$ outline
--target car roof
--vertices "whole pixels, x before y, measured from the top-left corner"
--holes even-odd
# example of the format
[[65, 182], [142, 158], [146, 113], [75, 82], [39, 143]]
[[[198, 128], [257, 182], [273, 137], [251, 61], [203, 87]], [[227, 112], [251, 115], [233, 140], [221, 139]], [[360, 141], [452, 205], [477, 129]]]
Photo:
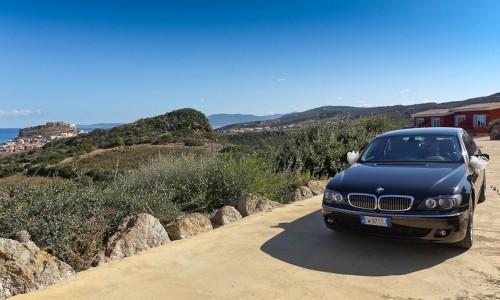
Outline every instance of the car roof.
[[384, 133], [378, 136], [381, 137], [395, 136], [406, 135], [423, 135], [434, 134], [453, 135], [457, 135], [464, 130], [462, 128], [444, 127], [434, 127], [430, 128], [416, 128], [397, 130]]

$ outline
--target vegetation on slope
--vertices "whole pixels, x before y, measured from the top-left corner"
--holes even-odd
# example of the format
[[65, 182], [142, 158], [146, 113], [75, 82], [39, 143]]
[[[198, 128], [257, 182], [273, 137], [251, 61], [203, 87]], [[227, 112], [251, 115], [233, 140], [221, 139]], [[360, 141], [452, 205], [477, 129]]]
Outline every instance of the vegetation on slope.
[[150, 144], [156, 145], [174, 143], [181, 143], [187, 146], [200, 146], [208, 142], [220, 142], [221, 138], [217, 134], [213, 133], [210, 125], [204, 114], [193, 109], [180, 109], [155, 117], [141, 119], [130, 124], [123, 125], [106, 130], [97, 129], [87, 134], [82, 134], [72, 138], [62, 139], [48, 143], [43, 148], [7, 156], [0, 156], [0, 177], [8, 176], [18, 172], [29, 170], [33, 173], [39, 170], [43, 172], [52, 168], [63, 168], [50, 166], [58, 163], [66, 158], [91, 152], [97, 149], [104, 149], [127, 145]]
[[[103, 180], [92, 180], [99, 176], [85, 176], [83, 167], [78, 162], [68, 165], [76, 171], [70, 180], [31, 181], [15, 180], [0, 186], [0, 237], [10, 237], [22, 230], [27, 230], [36, 244], [42, 249], [52, 253], [79, 270], [88, 268], [97, 254], [125, 216], [135, 213], [147, 212], [156, 217], [165, 225], [181, 214], [199, 212], [207, 215], [225, 205], [234, 205], [243, 191], [263, 195], [270, 199], [284, 203], [290, 201], [296, 187], [311, 177], [329, 177], [346, 166], [345, 156], [348, 151], [362, 149], [372, 137], [393, 127], [387, 118], [373, 117], [356, 121], [320, 122], [278, 135], [244, 135], [240, 137], [240, 147], [249, 147], [251, 151], [239, 151], [237, 146], [223, 153], [213, 152], [188, 153], [168, 152], [155, 153], [147, 162], [120, 170], [112, 169], [114, 162], [94, 156], [83, 164], [89, 166], [93, 163], [107, 165]], [[124, 154], [128, 159], [140, 154], [133, 152]], [[257, 147], [251, 147], [257, 139], [263, 144]]]
[[244, 157], [236, 158], [224, 155], [185, 154], [162, 156], [139, 168], [117, 175], [110, 183], [89, 181], [87, 176], [63, 183], [55, 181], [47, 184], [22, 183], [0, 186], [0, 236], [9, 237], [21, 230], [27, 230], [36, 244], [41, 248], [52, 253], [79, 270], [88, 268], [97, 252], [102, 249], [105, 242], [124, 217], [130, 214], [145, 212], [154, 215], [165, 225], [182, 213], [200, 212], [206, 214], [225, 205], [235, 205], [238, 197], [244, 191], [264, 195], [277, 201], [285, 202], [289, 193], [293, 188], [294, 177], [286, 172], [274, 173], [267, 160], [255, 157]]

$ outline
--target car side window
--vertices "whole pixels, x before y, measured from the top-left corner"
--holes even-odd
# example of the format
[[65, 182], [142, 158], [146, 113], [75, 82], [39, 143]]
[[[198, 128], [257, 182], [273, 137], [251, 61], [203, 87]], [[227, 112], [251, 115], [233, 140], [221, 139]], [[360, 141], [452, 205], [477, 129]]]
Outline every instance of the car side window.
[[471, 156], [476, 155], [480, 153], [472, 138], [465, 132], [464, 133], [463, 131], [462, 136], [468, 156]]

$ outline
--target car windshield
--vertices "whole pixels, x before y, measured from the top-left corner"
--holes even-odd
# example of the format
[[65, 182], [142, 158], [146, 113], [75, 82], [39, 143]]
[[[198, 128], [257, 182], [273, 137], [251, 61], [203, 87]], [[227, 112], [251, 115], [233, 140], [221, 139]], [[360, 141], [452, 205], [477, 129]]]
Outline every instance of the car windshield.
[[360, 162], [427, 162], [431, 161], [440, 162], [458, 162], [463, 159], [460, 144], [456, 135], [428, 135], [407, 135], [380, 137], [374, 140], [361, 155]]

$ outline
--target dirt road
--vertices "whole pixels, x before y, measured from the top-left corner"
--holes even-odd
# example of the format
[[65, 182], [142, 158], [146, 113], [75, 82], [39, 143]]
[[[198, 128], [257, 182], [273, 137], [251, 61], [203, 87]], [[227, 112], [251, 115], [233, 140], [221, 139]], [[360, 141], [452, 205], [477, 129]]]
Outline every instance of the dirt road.
[[214, 299], [375, 299], [500, 299], [500, 195], [493, 191], [492, 185], [500, 189], [500, 141], [495, 142], [482, 138], [477, 140], [483, 151], [492, 155], [488, 170], [488, 200], [476, 208], [475, 223], [475, 243], [472, 249], [465, 251], [444, 245], [393, 241], [352, 234], [332, 232], [323, 225], [320, 212], [321, 198], [316, 197], [289, 205], [269, 213], [250, 216], [241, 221], [187, 240], [178, 241], [131, 258], [80, 273], [71, 279], [47, 289], [16, 297], [19, 299]]

